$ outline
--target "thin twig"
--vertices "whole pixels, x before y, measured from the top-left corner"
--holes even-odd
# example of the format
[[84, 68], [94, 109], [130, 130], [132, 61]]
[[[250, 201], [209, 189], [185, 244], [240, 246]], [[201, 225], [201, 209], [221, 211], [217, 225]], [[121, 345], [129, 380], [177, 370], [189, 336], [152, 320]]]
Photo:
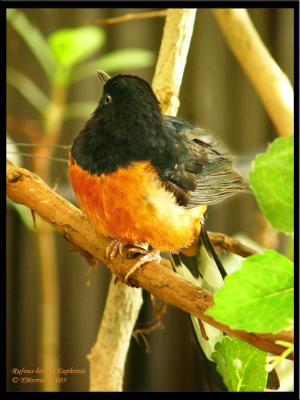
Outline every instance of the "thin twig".
[[202, 321], [198, 318], [198, 320], [197, 318], [201, 334], [203, 338], [207, 341], [209, 340], [209, 338], [206, 332], [205, 327]]
[[161, 301], [161, 300], [154, 296], [150, 294], [151, 302], [156, 320], [154, 323], [147, 324], [149, 325], [141, 328], [136, 328], [133, 333], [133, 335], [139, 344], [140, 342], [139, 338], [142, 337], [143, 340], [146, 345], [146, 350], [149, 351], [150, 347], [145, 337], [145, 336], [158, 329], [162, 329], [163, 327], [162, 318], [165, 313], [167, 309], [167, 304]]
[[45, 143], [32, 143], [10, 142], [6, 142], [6, 145], [16, 145], [20, 147], [45, 147], [61, 149], [65, 149], [70, 150], [72, 146], [72, 145], [51, 144]]
[[208, 232], [209, 237], [211, 241], [215, 247], [219, 247], [226, 250], [227, 251], [238, 255], [242, 257], [247, 257], [252, 255], [257, 254], [257, 251], [245, 245], [238, 240], [238, 239], [230, 237], [222, 233], [216, 232]]
[[158, 10], [160, 11], [145, 12], [135, 13], [131, 13], [116, 17], [100, 19], [89, 19], [83, 23], [85, 24], [83, 25], [109, 25], [121, 23], [130, 21], [135, 20], [139, 20], [146, 19], [150, 18], [163, 17], [167, 15], [167, 10]]
[[146, 351], [148, 352], [150, 351], [150, 347], [148, 342], [146, 338], [146, 335], [148, 335], [152, 332], [156, 330], [164, 328], [161, 320], [159, 320], [154, 323], [150, 324], [150, 326], [142, 328], [136, 328], [133, 333], [133, 336], [137, 342], [138, 343], [140, 344], [141, 342], [141, 337], [144, 342], [146, 346]]
[[32, 218], [34, 230], [37, 230], [36, 219], [35, 213], [32, 209], [31, 211], [30, 209]]

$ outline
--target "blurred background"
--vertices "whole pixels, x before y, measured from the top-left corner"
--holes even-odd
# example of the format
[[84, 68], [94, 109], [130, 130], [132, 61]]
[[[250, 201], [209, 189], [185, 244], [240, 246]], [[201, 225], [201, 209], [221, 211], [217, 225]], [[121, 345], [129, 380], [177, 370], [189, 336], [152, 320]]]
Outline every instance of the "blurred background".
[[[122, 73], [136, 74], [151, 83], [163, 32], [164, 16], [108, 25], [91, 25], [92, 20], [116, 17], [129, 13], [158, 10], [150, 9], [11, 9], [7, 22], [7, 131], [9, 143], [46, 143], [70, 145], [101, 97], [101, 85], [96, 75], [96, 69], [100, 68], [111, 74]], [[88, 362], [86, 357], [94, 343], [101, 318], [111, 274], [103, 265], [91, 268], [79, 254], [70, 251], [71, 244], [37, 218], [37, 231], [34, 230], [30, 211], [8, 202], [7, 209], [7, 387], [9, 391], [40, 391], [45, 390], [88, 391]], [[265, 150], [268, 144], [276, 138], [277, 134], [256, 93], [229, 49], [210, 11], [199, 8], [181, 89], [179, 116], [209, 131], [224, 142], [234, 156], [235, 167], [245, 178], [256, 154]], [[164, 329], [155, 331], [148, 336], [150, 351], [132, 339], [126, 368], [125, 391], [216, 391], [225, 389], [199, 351], [188, 316], [179, 310], [169, 307], [163, 319]], [[242, 194], [208, 209], [208, 229], [236, 236], [259, 245], [284, 251], [288, 245], [284, 236], [276, 234], [260, 214], [254, 198], [251, 194]], [[248, 9], [257, 30], [274, 58], [293, 84], [293, 45], [294, 18], [292, 9]], [[75, 203], [74, 195], [68, 181], [67, 164], [53, 158], [66, 159], [69, 149], [7, 146], [8, 157], [14, 162], [38, 173], [52, 187], [66, 198]], [[38, 368], [43, 364], [65, 368], [86, 369], [86, 373], [67, 377], [67, 382], [53, 387], [35, 383], [21, 384], [11, 382], [13, 368]], [[140, 327], [155, 321], [148, 294], [144, 293], [145, 302], [138, 323]], [[48, 347], [54, 349], [56, 357], [47, 354]], [[73, 51], [64, 48], [66, 41], [74, 47]], [[79, 28], [71, 31], [59, 31], [66, 28]], [[29, 152], [35, 157], [20, 154]]]

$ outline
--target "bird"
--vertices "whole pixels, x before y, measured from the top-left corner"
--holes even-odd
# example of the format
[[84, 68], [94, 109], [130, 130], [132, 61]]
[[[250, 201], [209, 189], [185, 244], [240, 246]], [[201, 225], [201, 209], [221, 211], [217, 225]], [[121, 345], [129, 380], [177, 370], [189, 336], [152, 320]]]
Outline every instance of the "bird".
[[97, 106], [74, 141], [68, 159], [68, 172], [79, 206], [97, 233], [111, 239], [106, 249], [106, 256], [113, 260], [119, 252], [122, 256], [124, 247], [129, 246], [131, 252], [143, 254], [126, 275], [124, 280], [128, 283], [135, 271], [146, 263], [161, 260], [161, 252], [177, 255], [186, 250], [201, 240], [208, 252], [213, 255], [224, 275], [224, 269], [209, 240], [205, 226], [207, 207], [245, 190], [247, 186], [244, 180], [232, 167], [232, 158], [222, 144], [212, 135], [181, 118], [162, 114], [159, 102], [150, 84], [145, 80], [135, 75], [119, 74], [111, 77], [103, 71], [96, 71], [103, 85], [103, 93]]

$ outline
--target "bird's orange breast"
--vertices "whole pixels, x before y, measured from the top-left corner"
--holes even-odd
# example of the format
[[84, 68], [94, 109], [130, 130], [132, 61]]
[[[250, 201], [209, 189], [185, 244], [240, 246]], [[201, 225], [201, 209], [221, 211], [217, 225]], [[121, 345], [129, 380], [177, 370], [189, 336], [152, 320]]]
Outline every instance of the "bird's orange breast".
[[175, 196], [164, 188], [160, 181], [155, 169], [149, 161], [137, 162], [125, 168], [121, 167], [114, 172], [108, 174], [92, 175], [83, 169], [69, 156], [69, 174], [77, 199], [82, 210], [86, 215], [88, 219], [98, 233], [132, 244], [139, 243], [148, 243], [155, 249], [176, 253], [191, 244], [200, 233], [200, 220], [207, 206], [201, 206], [191, 209], [185, 209], [177, 204]]

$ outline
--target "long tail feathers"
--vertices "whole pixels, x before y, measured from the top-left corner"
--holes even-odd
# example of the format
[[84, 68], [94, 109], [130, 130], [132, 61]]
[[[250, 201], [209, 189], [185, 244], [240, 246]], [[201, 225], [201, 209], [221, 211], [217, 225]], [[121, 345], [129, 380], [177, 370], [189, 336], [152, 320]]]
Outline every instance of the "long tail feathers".
[[[200, 249], [199, 254], [199, 270], [201, 277], [204, 273], [203, 277], [206, 283], [208, 289], [213, 291], [213, 292], [223, 285], [223, 281], [227, 274], [222, 263], [217, 254], [215, 250], [213, 245], [210, 240], [205, 226], [205, 215], [201, 221], [201, 228], [199, 240]], [[182, 263], [181, 256], [178, 254], [169, 254], [169, 257], [172, 263], [174, 270], [184, 276], [188, 279], [192, 280], [194, 277], [187, 267]]]
[[[196, 278], [185, 265], [182, 261], [179, 254], [168, 254], [174, 270], [195, 285], [205, 288], [213, 293], [223, 284], [220, 274], [226, 275], [224, 268], [213, 248], [213, 253], [211, 250], [213, 247], [205, 230], [205, 232], [201, 241], [202, 243], [199, 250], [200, 257], [199, 258], [201, 273], [204, 272], [203, 278], [201, 277]], [[193, 327], [193, 331], [196, 337], [200, 347], [208, 359], [212, 360], [211, 355], [214, 349], [215, 342], [221, 340], [222, 336], [222, 332], [204, 323], [199, 321], [197, 317], [190, 315], [190, 319]], [[205, 336], [203, 334], [202, 330], [204, 330]]]
[[220, 273], [223, 279], [225, 278], [227, 274], [222, 263], [219, 258], [210, 240], [203, 222], [202, 225], [201, 229], [200, 236], [201, 241], [207, 252], [210, 257], [212, 257], [217, 266]]

